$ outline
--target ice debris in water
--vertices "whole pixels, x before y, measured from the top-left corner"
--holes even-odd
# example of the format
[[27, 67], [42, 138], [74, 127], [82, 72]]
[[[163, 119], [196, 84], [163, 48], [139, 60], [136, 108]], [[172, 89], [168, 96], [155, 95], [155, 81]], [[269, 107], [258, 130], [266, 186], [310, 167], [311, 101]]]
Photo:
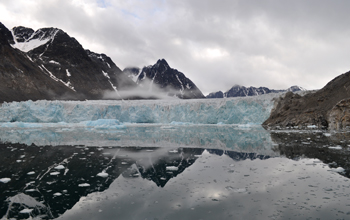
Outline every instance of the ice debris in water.
[[36, 173], [33, 171], [29, 172], [28, 171], [27, 175], [34, 175]]
[[177, 171], [178, 169], [178, 167], [173, 166], [170, 166], [166, 167], [166, 170], [169, 171]]
[[80, 187], [89, 187], [91, 185], [87, 183], [83, 183], [78, 185]]
[[331, 171], [339, 173], [341, 173], [345, 172], [345, 169], [341, 167], [336, 167], [338, 168], [331, 168]]
[[0, 182], [5, 183], [7, 183], [12, 180], [9, 178], [2, 178], [1, 177]]
[[100, 177], [107, 178], [108, 177], [108, 173], [102, 172], [100, 173], [99, 173], [96, 175]]
[[34, 101], [3, 103], [0, 109], [0, 121], [4, 122], [0, 126], [37, 126], [40, 122], [44, 126], [48, 126], [44, 123], [61, 123], [62, 127], [66, 123], [74, 123], [89, 126], [96, 126], [102, 128], [112, 127], [119, 128], [124, 123], [157, 123], [179, 125], [188, 125], [192, 123], [199, 124], [245, 124], [249, 123], [260, 124], [269, 117], [273, 104], [272, 99], [278, 95], [269, 94], [253, 97], [218, 99], [175, 100], [170, 100], [116, 101], [117, 100], [109, 101], [105, 100], [101, 101], [47, 101], [43, 100], [32, 102]]
[[333, 147], [331, 146], [327, 148], [331, 149], [340, 150], [343, 148], [339, 145]]
[[54, 176], [55, 175], [59, 175], [61, 173], [59, 172], [52, 172], [49, 174]]
[[55, 196], [61, 196], [62, 194], [58, 192], [53, 194]]
[[66, 168], [62, 165], [57, 165], [59, 166], [54, 167], [54, 169], [61, 170], [61, 169], [65, 169]]
[[24, 209], [19, 212], [22, 214], [28, 214], [32, 212], [34, 210], [32, 209]]

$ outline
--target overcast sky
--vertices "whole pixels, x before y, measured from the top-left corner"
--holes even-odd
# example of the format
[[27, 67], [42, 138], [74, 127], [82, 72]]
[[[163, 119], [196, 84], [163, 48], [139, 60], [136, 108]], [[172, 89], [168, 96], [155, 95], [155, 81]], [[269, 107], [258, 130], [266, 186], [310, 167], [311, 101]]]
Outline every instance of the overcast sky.
[[142, 67], [153, 64], [159, 59], [163, 58], [167, 60], [170, 66], [182, 72], [195, 83], [204, 94], [220, 90], [226, 91], [236, 84], [247, 86], [264, 86], [274, 89], [284, 89], [296, 84], [307, 89], [319, 89], [336, 76], [350, 70], [350, 1], [345, 0], [228, 0], [66, 0], [0, 0], [0, 22], [10, 29], [15, 26], [24, 26], [36, 29], [44, 27], [58, 27], [76, 39], [87, 49], [110, 56], [117, 66], [123, 69], [130, 66]]

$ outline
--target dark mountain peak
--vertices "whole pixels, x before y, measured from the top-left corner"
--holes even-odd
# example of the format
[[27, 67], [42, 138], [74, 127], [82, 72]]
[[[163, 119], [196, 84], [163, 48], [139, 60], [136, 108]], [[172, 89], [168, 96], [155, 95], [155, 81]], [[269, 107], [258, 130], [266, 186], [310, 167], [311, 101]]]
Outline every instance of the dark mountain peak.
[[290, 87], [285, 91], [297, 92], [295, 91], [303, 91], [307, 90], [299, 86], [295, 85]]
[[33, 29], [21, 26], [16, 26], [18, 27], [14, 27], [12, 30], [15, 37], [15, 40], [18, 42], [24, 42], [28, 40], [33, 34], [35, 31]]
[[0, 22], [0, 45], [4, 45], [13, 44], [14, 42], [12, 34], [10, 30], [8, 29]]
[[221, 91], [216, 92], [211, 93], [205, 97], [209, 98], [224, 98], [224, 93]]
[[160, 88], [163, 92], [169, 96], [175, 96], [181, 98], [204, 98], [204, 96], [201, 92], [191, 80], [186, 77], [183, 73], [175, 69], [171, 68], [165, 59], [159, 59], [155, 64], [150, 66], [144, 67], [138, 75], [136, 82], [144, 87], [149, 89], [149, 91], [155, 91]]
[[166, 60], [164, 59], [159, 59], [155, 65], [154, 66], [160, 67], [161, 66], [170, 67]]
[[55, 35], [60, 32], [60, 34], [66, 34], [65, 32], [60, 29], [49, 27], [51, 28], [43, 28], [39, 29], [32, 35], [32, 39], [46, 40], [47, 39], [54, 39]]

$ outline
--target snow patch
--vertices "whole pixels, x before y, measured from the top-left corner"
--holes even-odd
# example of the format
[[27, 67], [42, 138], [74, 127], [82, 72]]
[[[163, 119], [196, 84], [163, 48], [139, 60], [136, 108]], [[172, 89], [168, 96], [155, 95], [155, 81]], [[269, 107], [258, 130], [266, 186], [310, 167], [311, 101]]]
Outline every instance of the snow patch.
[[105, 72], [102, 70], [103, 75], [107, 78], [110, 79], [110, 77], [107, 72]]
[[29, 41], [23, 42], [19, 42], [15, 41], [16, 43], [12, 45], [12, 47], [20, 50], [24, 52], [29, 52], [29, 51], [34, 49], [40, 46], [45, 44], [51, 40], [52, 39], [39, 40], [41, 39], [34, 39]]
[[73, 86], [72, 87], [70, 81], [67, 82], [67, 83], [60, 79], [59, 79], [46, 68], [45, 67], [44, 65], [41, 65], [42, 69], [44, 69], [49, 75], [52, 79], [58, 82], [60, 82], [66, 86], [67, 87], [74, 91], [76, 91]]
[[60, 63], [53, 60], [52, 60], [50, 61], [49, 62], [49, 63], [54, 64], [60, 65]]
[[66, 75], [69, 77], [71, 77], [71, 75], [68, 69], [66, 69]]

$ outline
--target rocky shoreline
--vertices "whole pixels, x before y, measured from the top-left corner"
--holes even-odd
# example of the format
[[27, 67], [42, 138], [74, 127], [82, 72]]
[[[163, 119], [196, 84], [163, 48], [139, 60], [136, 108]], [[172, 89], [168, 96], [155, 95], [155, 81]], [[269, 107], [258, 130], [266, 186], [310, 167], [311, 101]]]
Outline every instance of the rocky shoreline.
[[272, 110], [269, 118], [261, 125], [268, 130], [285, 129], [308, 129], [313, 128], [329, 130], [342, 130], [350, 128], [350, 71], [335, 78], [321, 89], [313, 93], [309, 93], [303, 96], [296, 93], [288, 92], [283, 96], [276, 99], [274, 108]]

